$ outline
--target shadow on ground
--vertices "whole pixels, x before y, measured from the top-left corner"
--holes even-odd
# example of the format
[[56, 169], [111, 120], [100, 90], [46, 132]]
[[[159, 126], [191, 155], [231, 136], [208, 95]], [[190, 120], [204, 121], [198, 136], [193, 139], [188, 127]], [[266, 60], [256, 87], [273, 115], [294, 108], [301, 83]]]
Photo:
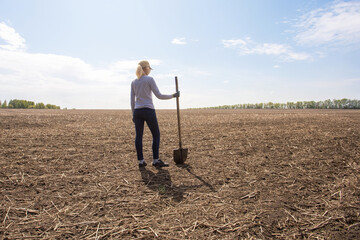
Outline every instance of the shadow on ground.
[[155, 173], [145, 168], [139, 168], [140, 173], [145, 186], [155, 192], [158, 192], [161, 196], [166, 197], [172, 197], [175, 201], [180, 202], [184, 199], [184, 194], [186, 191], [200, 188], [204, 186], [208, 187], [212, 192], [216, 192], [212, 185], [207, 182], [199, 176], [193, 173], [191, 165], [185, 164], [178, 164], [177, 167], [184, 169], [197, 179], [201, 181], [201, 184], [195, 185], [185, 186], [187, 185], [176, 186], [172, 183], [171, 176], [169, 172], [166, 168], [157, 168]]

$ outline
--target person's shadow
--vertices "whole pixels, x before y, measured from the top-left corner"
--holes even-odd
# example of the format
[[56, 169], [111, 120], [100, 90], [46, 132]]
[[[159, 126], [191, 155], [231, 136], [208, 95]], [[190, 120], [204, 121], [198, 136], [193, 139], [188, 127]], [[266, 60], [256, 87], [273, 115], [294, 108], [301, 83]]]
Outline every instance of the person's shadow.
[[180, 202], [184, 199], [184, 194], [187, 190], [200, 188], [205, 185], [213, 192], [216, 192], [212, 185], [207, 182], [192, 172], [192, 166], [185, 164], [176, 165], [176, 166], [185, 169], [192, 175], [203, 183], [198, 185], [184, 186], [174, 186], [171, 180], [170, 174], [168, 170], [163, 168], [157, 168], [157, 174], [143, 167], [139, 168], [141, 175], [143, 181], [146, 187], [147, 187], [153, 191], [164, 197], [172, 197], [175, 201]]

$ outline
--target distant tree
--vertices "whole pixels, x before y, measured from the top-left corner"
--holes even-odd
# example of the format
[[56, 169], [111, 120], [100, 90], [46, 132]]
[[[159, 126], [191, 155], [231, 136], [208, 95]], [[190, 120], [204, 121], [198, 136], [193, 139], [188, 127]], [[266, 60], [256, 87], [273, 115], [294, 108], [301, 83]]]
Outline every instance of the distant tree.
[[330, 99], [328, 99], [324, 101], [324, 108], [327, 109], [331, 108], [331, 105], [332, 103]]
[[350, 106], [350, 108], [357, 109], [359, 109], [360, 107], [360, 100], [357, 100], [353, 99], [355, 100], [350, 100], [349, 104]]
[[267, 109], [360, 109], [360, 100], [355, 100], [357, 99], [352, 100], [344, 98], [339, 100], [335, 99], [332, 100], [328, 99], [324, 101], [318, 101], [320, 102], [312, 101], [299, 101], [295, 103], [294, 102], [280, 103], [274, 103], [270, 102], [266, 103], [261, 103], [251, 104], [249, 103], [245, 104], [227, 105], [212, 107], [208, 107], [211, 109], [262, 109], [260, 108]]
[[294, 109], [295, 108], [295, 104], [292, 102], [287, 102], [286, 107], [287, 105], [287, 109]]
[[55, 105], [49, 104], [47, 104], [46, 107], [46, 109], [60, 109], [60, 107]]
[[37, 103], [35, 106], [36, 109], [45, 109], [45, 104], [43, 103]]
[[32, 101], [28, 101], [28, 108], [33, 109], [31, 108], [35, 108], [35, 103]]
[[322, 101], [317, 102], [315, 104], [315, 108], [318, 109], [323, 109], [324, 107], [324, 102]]
[[8, 104], [8, 108], [15, 108], [14, 101], [15, 100], [10, 100]]
[[7, 102], [6, 100], [5, 100], [2, 105], [2, 108], [7, 108], [8, 107]]
[[3, 102], [0, 101], [0, 108], [7, 108], [26, 109], [35, 109], [33, 108], [42, 109], [46, 109], [44, 108], [51, 109], [60, 109], [60, 106], [58, 106], [50, 104], [45, 105], [44, 103], [40, 103], [34, 104], [36, 103], [32, 101], [13, 99], [11, 99], [8, 104], [6, 100]]
[[11, 104], [12, 108], [17, 108], [17, 109], [21, 108], [24, 109], [28, 108], [29, 104], [28, 101], [24, 100], [20, 100], [14, 99], [15, 100], [10, 100], [9, 103], [10, 106]]
[[274, 103], [270, 102], [269, 101], [266, 105], [267, 107], [265, 108], [273, 109], [274, 107]]
[[298, 101], [297, 103], [296, 101], [296, 109], [303, 109], [303, 102], [302, 101]]
[[340, 100], [340, 101], [341, 108], [345, 109], [343, 108], [349, 108], [350, 102], [350, 100], [345, 98], [344, 98]]
[[316, 104], [315, 101], [304, 101], [303, 104], [303, 108], [305, 108], [314, 109]]

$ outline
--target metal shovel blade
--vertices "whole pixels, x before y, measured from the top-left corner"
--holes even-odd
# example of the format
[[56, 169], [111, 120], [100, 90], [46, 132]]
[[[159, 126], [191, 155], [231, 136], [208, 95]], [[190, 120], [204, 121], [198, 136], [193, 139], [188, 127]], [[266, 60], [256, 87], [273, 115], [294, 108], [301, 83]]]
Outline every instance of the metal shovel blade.
[[188, 149], [186, 148], [179, 148], [181, 149], [176, 149], [173, 151], [173, 155], [175, 163], [178, 164], [183, 164], [185, 161], [187, 157], [188, 153]]

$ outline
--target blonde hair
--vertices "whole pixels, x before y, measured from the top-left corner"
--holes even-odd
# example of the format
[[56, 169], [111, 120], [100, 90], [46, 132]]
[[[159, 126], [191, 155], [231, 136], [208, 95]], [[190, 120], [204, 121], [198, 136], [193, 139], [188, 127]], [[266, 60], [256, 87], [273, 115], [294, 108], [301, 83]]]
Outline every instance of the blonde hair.
[[144, 73], [143, 68], [148, 67], [150, 67], [150, 65], [148, 61], [144, 60], [142, 62], [141, 60], [138, 64], [136, 71], [136, 75], [139, 80], [144, 74], [145, 76], [145, 71]]

